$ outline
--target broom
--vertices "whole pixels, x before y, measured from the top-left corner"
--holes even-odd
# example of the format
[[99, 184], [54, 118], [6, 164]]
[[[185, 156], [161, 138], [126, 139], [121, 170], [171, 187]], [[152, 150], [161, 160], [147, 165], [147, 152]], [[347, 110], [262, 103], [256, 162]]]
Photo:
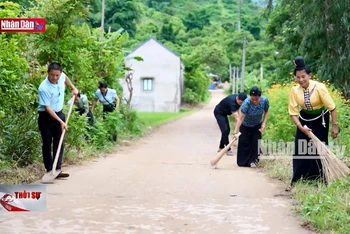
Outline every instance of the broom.
[[[326, 145], [322, 142], [311, 132], [310, 133], [310, 137], [314, 143], [321, 159], [322, 168], [324, 173], [324, 176], [327, 182], [331, 182], [336, 180], [345, 178], [346, 176], [350, 174], [350, 170], [345, 163], [340, 160], [333, 152], [328, 149]], [[307, 127], [306, 124], [305, 127]]]

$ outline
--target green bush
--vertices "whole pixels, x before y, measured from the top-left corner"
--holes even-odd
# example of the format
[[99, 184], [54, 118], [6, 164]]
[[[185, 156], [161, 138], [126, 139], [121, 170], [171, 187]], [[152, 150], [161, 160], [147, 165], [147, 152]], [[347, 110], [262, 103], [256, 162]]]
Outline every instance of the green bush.
[[[270, 106], [268, 120], [264, 134], [264, 138], [273, 140], [274, 141], [293, 141], [296, 131], [296, 126], [293, 124], [288, 112], [288, 103], [289, 99], [288, 95], [291, 89], [296, 84], [293, 82], [286, 84], [273, 84], [270, 89], [268, 89], [265, 95], [269, 98]], [[337, 107], [337, 121], [341, 130], [339, 136], [335, 139], [332, 140], [329, 133], [329, 143], [330, 147], [334, 145], [342, 146], [344, 150], [344, 155], [350, 156], [350, 141], [349, 137], [350, 131], [350, 109], [344, 97], [342, 97], [342, 93], [335, 89], [328, 81], [323, 81], [327, 88]]]
[[1, 119], [0, 124], [0, 129], [2, 129], [0, 137], [1, 141], [0, 148], [0, 155], [3, 155], [3, 159], [18, 166], [26, 166], [30, 164], [40, 155], [41, 155], [40, 134], [38, 133], [37, 120], [32, 112], [30, 112], [25, 115], [19, 115], [8, 117]]
[[199, 62], [199, 58], [194, 55], [184, 56], [185, 72], [184, 86], [186, 87], [185, 91], [182, 97], [183, 102], [191, 104], [197, 104], [205, 101], [210, 97], [208, 89], [211, 82], [211, 79], [205, 75], [204, 70], [201, 66], [203, 65]]
[[200, 98], [198, 94], [191, 89], [190, 88], [186, 88], [184, 93], [182, 97], [183, 101], [183, 102], [196, 105], [196, 104], [200, 103]]
[[124, 130], [130, 134], [138, 136], [142, 134], [142, 130], [143, 126], [142, 121], [140, 120], [138, 115], [136, 111], [131, 109], [129, 109], [125, 106], [127, 105], [120, 105], [119, 110], [119, 111], [123, 116], [123, 118], [125, 122], [125, 126]]

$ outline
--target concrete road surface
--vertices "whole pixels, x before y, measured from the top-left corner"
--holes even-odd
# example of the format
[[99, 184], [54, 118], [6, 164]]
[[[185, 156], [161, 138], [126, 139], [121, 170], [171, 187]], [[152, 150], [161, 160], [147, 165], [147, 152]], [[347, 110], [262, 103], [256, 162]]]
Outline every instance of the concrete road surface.
[[221, 90], [212, 91], [212, 101], [198, 112], [163, 126], [150, 135], [128, 146], [122, 147], [114, 154], [82, 166], [65, 168], [71, 175], [67, 180], [55, 180], [54, 184], [47, 185], [47, 212], [13, 213], [0, 213], [0, 234], [21, 233], [51, 233], [68, 234], [99, 233], [211, 233], [215, 234], [236, 233], [300, 234], [311, 233], [300, 226], [301, 222], [291, 211], [291, 199], [278, 195], [284, 192], [284, 185], [270, 179], [256, 169], [236, 167], [236, 156], [226, 156], [219, 162], [217, 170], [212, 168], [208, 162], [215, 156], [218, 147], [220, 132], [212, 112], [214, 107], [225, 96]]

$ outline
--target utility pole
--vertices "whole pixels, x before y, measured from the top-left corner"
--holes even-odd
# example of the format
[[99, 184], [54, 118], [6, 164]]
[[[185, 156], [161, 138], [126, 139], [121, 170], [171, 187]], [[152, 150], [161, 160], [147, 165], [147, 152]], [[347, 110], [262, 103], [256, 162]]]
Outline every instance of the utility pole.
[[101, 30], [100, 39], [101, 43], [103, 41], [104, 31], [104, 20], [105, 16], [104, 18], [105, 14], [105, 0], [102, 0], [102, 4], [101, 15]]
[[236, 67], [233, 67], [233, 71], [232, 82], [232, 94], [236, 93], [235, 92], [235, 81], [236, 71]]
[[238, 91], [239, 85], [238, 87], [239, 81], [238, 83], [239, 77], [239, 67], [236, 67], [236, 92], [238, 92]]
[[229, 67], [229, 84], [231, 82], [232, 74], [232, 66], [230, 62]]
[[[104, 20], [105, 16], [104, 18], [105, 12], [104, 14], [105, 10], [105, 0], [102, 0], [101, 18], [101, 25], [100, 38], [100, 42], [102, 43], [104, 36]], [[102, 46], [101, 44], [100, 55], [101, 57], [102, 55]]]
[[246, 51], [246, 44], [247, 42], [245, 37], [243, 40], [243, 47], [242, 60], [242, 64], [241, 79], [241, 92], [244, 92], [244, 79], [245, 67]]
[[263, 66], [261, 62], [260, 67], [260, 76], [261, 90], [263, 87], [262, 88], [263, 83]]
[[238, 21], [237, 19], [238, 23], [237, 21], [238, 31], [242, 30], [241, 29], [241, 1], [243, 0], [238, 0]]
[[229, 65], [229, 82], [231, 80], [232, 76], [232, 71], [231, 62]]

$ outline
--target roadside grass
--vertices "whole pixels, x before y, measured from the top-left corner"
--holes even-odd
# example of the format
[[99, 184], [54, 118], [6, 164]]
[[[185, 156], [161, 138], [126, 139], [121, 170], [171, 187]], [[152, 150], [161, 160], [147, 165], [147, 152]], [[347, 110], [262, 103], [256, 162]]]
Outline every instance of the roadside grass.
[[138, 112], [138, 115], [140, 119], [143, 123], [144, 128], [150, 128], [148, 127], [154, 128], [158, 127], [163, 124], [170, 122], [179, 118], [190, 114], [195, 112], [197, 110], [193, 109], [192, 110], [188, 109], [181, 109], [180, 112], [176, 113], [166, 112]]
[[[304, 181], [298, 182], [294, 187], [291, 193], [294, 200], [294, 211], [299, 214], [303, 220], [302, 226], [306, 226], [312, 229], [316, 229], [322, 233], [339, 234], [346, 234], [350, 233], [350, 195], [349, 191], [350, 185], [350, 178], [346, 178], [332, 183], [327, 186], [321, 183], [312, 183]], [[270, 177], [283, 181], [288, 186], [290, 182], [292, 174], [292, 165], [291, 160], [262, 160], [259, 164], [262, 170]]]
[[263, 159], [259, 161], [259, 165], [262, 169], [269, 177], [282, 181], [287, 184], [286, 185], [290, 183], [290, 179], [292, 175], [292, 164], [291, 160], [267, 159]]
[[323, 233], [336, 233], [341, 234], [350, 233], [350, 198], [349, 189], [350, 181], [348, 177], [347, 179], [342, 180], [332, 183], [328, 187], [322, 184], [302, 183], [297, 184], [294, 193], [296, 199], [300, 205], [297, 208], [298, 213], [300, 213], [303, 218]]
[[[152, 132], [152, 130], [164, 124], [168, 123], [177, 119], [193, 113], [198, 109], [190, 106], [190, 108], [182, 109], [178, 113], [162, 112], [138, 112], [137, 115], [142, 126], [142, 133], [136, 135], [131, 133], [127, 134], [118, 135], [118, 142], [115, 144], [109, 142], [101, 149], [97, 149], [91, 146], [87, 145], [78, 150], [72, 150], [65, 153], [63, 164], [63, 167], [74, 165], [80, 165], [85, 162], [90, 161], [114, 152], [118, 150], [118, 147], [130, 145], [130, 141], [133, 139], [137, 139]], [[27, 184], [32, 183], [41, 178], [45, 171], [41, 158], [41, 157], [32, 164], [26, 167], [18, 167], [16, 164], [0, 159], [0, 184]]]

